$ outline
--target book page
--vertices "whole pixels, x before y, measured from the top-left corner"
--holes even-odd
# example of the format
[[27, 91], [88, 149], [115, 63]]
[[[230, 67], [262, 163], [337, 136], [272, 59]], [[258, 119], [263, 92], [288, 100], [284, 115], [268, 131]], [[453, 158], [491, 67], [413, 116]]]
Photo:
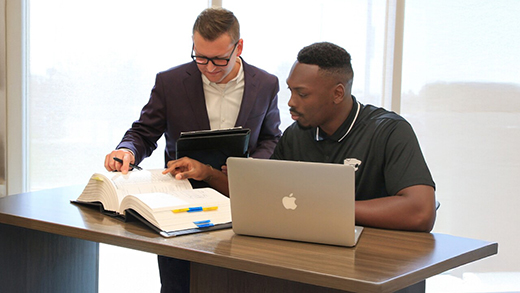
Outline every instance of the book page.
[[121, 204], [121, 210], [132, 209], [154, 226], [164, 231], [176, 231], [197, 228], [197, 222], [202, 221], [210, 226], [231, 222], [231, 215], [229, 198], [211, 188], [200, 188], [202, 189], [182, 190], [177, 191], [173, 194], [157, 193], [127, 195]]
[[[227, 203], [230, 199], [210, 188], [200, 188], [202, 189], [180, 190], [170, 194], [160, 193], [138, 194], [133, 194], [131, 195], [148, 206], [154, 213], [163, 210], [171, 210], [175, 208], [182, 208], [210, 203], [215, 203], [222, 202]], [[123, 209], [128, 208], [123, 205], [120, 207]]]
[[177, 194], [183, 191], [177, 191], [176, 195], [164, 193], [148, 193], [128, 195], [126, 199], [121, 203], [121, 208], [124, 209], [131, 208], [129, 207], [135, 208], [135, 206], [141, 206], [141, 203], [145, 204], [153, 213], [153, 210], [163, 208], [167, 209], [171, 209], [175, 208], [179, 206], [186, 206], [191, 203], [178, 197]]
[[157, 193], [166, 193], [171, 194], [177, 191], [192, 189], [191, 183], [187, 180], [176, 180], [170, 173], [166, 174], [162, 174], [163, 169], [153, 170], [131, 171], [125, 175], [119, 172], [114, 172], [111, 178], [114, 184], [118, 197], [118, 202], [121, 203], [122, 199], [128, 194]]

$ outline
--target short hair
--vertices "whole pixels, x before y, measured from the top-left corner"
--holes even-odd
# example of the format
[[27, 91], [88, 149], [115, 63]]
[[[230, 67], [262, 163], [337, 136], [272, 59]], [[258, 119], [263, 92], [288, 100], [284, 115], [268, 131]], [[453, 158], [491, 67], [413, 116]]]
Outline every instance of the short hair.
[[207, 8], [200, 13], [195, 22], [193, 28], [193, 35], [196, 31], [205, 39], [212, 42], [225, 33], [229, 34], [234, 44], [240, 39], [240, 28], [239, 23], [233, 12], [223, 8]]
[[297, 57], [298, 62], [311, 65], [317, 65], [323, 73], [327, 73], [331, 75], [336, 75], [346, 83], [352, 82], [353, 76], [353, 71], [351, 63], [351, 56], [345, 49], [330, 42], [319, 42], [307, 46], [300, 50]]

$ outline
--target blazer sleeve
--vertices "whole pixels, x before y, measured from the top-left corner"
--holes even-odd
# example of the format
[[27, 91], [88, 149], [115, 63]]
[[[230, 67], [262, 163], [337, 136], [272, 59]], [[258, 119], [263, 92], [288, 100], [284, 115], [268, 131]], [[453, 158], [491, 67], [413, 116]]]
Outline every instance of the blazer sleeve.
[[145, 158], [151, 155], [153, 151], [157, 148], [157, 140], [163, 135], [166, 126], [165, 117], [165, 107], [164, 94], [160, 92], [161, 86], [161, 80], [158, 74], [148, 102], [141, 110], [140, 118], [132, 124], [131, 128], [127, 130], [122, 140], [115, 149], [126, 148], [134, 152], [136, 165], [138, 164]]
[[278, 142], [281, 136], [281, 132], [279, 128], [280, 124], [280, 116], [278, 106], [278, 94], [279, 89], [278, 80], [277, 78], [272, 90], [272, 97], [268, 106], [260, 131], [256, 145], [256, 149], [251, 153], [251, 157], [267, 159], [271, 157]]
[[278, 107], [278, 102], [279, 82], [277, 77], [263, 70], [248, 64], [243, 60], [245, 77], [245, 87], [243, 100], [236, 126], [242, 126], [251, 129], [251, 133], [249, 145], [250, 157], [268, 159], [272, 154], [277, 143], [281, 136], [280, 125], [280, 115]]

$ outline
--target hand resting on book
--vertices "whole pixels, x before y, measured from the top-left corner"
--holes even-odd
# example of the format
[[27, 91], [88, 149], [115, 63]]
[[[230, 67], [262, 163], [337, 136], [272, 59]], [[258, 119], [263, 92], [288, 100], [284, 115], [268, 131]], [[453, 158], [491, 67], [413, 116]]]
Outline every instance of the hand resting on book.
[[[119, 171], [123, 173], [123, 174], [127, 174], [130, 170], [130, 163], [134, 164], [135, 160], [134, 154], [130, 151], [125, 149], [119, 149], [113, 151], [105, 157], [105, 162], [104, 164], [107, 171]], [[118, 162], [113, 159], [115, 157], [120, 159], [124, 162], [122, 164]]]
[[196, 160], [186, 157], [184, 157], [177, 160], [172, 160], [167, 163], [167, 169], [163, 170], [163, 174], [171, 173], [175, 179], [181, 180], [184, 179], [193, 179], [206, 182], [213, 188], [225, 195], [229, 197], [229, 191], [227, 179], [227, 175], [223, 172], [215, 169], [209, 165], [204, 164]]

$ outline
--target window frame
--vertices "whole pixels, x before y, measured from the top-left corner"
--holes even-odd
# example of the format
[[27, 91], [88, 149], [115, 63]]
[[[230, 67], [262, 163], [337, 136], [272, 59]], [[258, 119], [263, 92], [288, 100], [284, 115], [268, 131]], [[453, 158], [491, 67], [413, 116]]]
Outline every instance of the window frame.
[[6, 112], [4, 117], [7, 128], [5, 134], [5, 138], [0, 137], [5, 143], [5, 163], [0, 168], [4, 168], [5, 172], [6, 194], [9, 195], [27, 191], [27, 179], [26, 140], [27, 134], [26, 121], [26, 70], [27, 66], [26, 57], [27, 40], [26, 36], [27, 9], [27, 1], [5, 0], [5, 8], [4, 21], [6, 26], [5, 31], [5, 57], [6, 55], [5, 69], [6, 77], [5, 98]]

